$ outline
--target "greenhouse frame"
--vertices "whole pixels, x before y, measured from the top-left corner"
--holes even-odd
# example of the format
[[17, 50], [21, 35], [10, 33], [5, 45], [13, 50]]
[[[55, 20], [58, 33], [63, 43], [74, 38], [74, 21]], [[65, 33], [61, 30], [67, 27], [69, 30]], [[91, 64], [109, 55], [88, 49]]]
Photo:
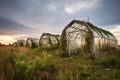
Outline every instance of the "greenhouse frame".
[[15, 41], [12, 45], [15, 47], [21, 47], [25, 45], [25, 40], [21, 40], [23, 39]]
[[39, 47], [39, 39], [35, 38], [27, 38], [26, 45], [26, 47], [33, 48]]
[[60, 47], [61, 49], [61, 53], [64, 54], [71, 55], [73, 53], [85, 53], [98, 54], [111, 51], [112, 50], [116, 48], [117, 46], [117, 40], [115, 36], [111, 33], [110, 32], [103, 29], [97, 27], [92, 24], [92, 23], [84, 21], [76, 20], [72, 20], [64, 29], [62, 32], [60, 41], [61, 43]]
[[59, 48], [60, 44], [60, 35], [58, 35], [47, 33], [43, 33], [40, 38], [40, 39], [39, 43], [40, 47], [45, 48]]

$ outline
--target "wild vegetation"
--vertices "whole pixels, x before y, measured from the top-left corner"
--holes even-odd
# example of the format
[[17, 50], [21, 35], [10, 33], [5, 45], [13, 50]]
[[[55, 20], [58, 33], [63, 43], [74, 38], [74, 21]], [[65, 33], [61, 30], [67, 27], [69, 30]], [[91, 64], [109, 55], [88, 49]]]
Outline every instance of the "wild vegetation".
[[59, 49], [53, 50], [44, 49], [36, 48], [32, 49], [23, 47], [1, 47], [0, 50], [0, 80], [119, 80], [120, 78], [119, 73], [120, 75], [120, 51], [119, 49], [115, 51], [112, 52], [106, 56], [98, 57], [100, 58], [95, 59], [88, 54], [75, 54], [70, 57], [62, 57], [60, 54], [60, 53]]

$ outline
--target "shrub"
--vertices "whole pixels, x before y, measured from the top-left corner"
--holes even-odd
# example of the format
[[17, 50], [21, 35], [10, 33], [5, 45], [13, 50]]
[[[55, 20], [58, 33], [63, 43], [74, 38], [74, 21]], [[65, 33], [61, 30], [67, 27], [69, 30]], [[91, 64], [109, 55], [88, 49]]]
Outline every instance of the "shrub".
[[4, 58], [6, 63], [9, 63], [13, 65], [15, 64], [15, 54], [11, 51], [9, 51], [5, 58]]
[[110, 68], [115, 68], [119, 62], [116, 58], [115, 56], [108, 56], [107, 58], [103, 58], [99, 61], [99, 65], [103, 67]]
[[9, 51], [6, 56], [7, 57], [4, 57], [1, 61], [0, 72], [1, 70], [0, 74], [1, 72], [0, 76], [0, 78], [1, 76], [3, 80], [13, 80], [14, 73], [15, 59], [15, 54], [11, 51]]
[[10, 52], [3, 60], [4, 61], [0, 63], [2, 63], [0, 66], [0, 79], [2, 78], [4, 80], [37, 80], [46, 79], [44, 78], [48, 79], [52, 79], [54, 77], [50, 77], [53, 76], [55, 73], [56, 69], [55, 65], [50, 59], [51, 55], [44, 51], [43, 54], [43, 58], [41, 58], [37, 56], [33, 58], [29, 56], [25, 56], [27, 55], [21, 53], [17, 55], [13, 54], [15, 53]]

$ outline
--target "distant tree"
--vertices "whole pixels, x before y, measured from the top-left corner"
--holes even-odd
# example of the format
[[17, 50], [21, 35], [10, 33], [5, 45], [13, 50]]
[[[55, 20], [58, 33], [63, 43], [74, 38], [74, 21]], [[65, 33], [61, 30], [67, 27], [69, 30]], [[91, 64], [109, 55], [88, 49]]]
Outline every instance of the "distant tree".
[[12, 44], [8, 44], [8, 46], [12, 46]]
[[0, 47], [2, 45], [0, 41]]

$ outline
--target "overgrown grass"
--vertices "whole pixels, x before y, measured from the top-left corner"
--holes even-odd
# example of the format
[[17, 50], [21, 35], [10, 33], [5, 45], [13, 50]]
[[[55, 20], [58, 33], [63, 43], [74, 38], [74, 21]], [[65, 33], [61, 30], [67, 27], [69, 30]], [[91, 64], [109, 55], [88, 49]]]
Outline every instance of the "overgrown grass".
[[[41, 53], [42, 57], [37, 56], [31, 57], [33, 56], [27, 56], [24, 54], [23, 53], [19, 54], [16, 55], [15, 53], [11, 52], [9, 54], [8, 53], [4, 59], [3, 57], [3, 61], [2, 59], [0, 69], [1, 73], [0, 71], [1, 75], [0, 73], [1, 78], [0, 80], [42, 80], [40, 79], [44, 80], [44, 78], [47, 79], [52, 79], [52, 75], [53, 76], [55, 71], [56, 71], [55, 63], [53, 63], [50, 59], [50, 54], [49, 56], [47, 52], [45, 52]], [[51, 73], [52, 72], [54, 73]]]
[[60, 53], [59, 49], [53, 50], [45, 50], [38, 48], [33, 49], [19, 48], [10, 48], [5, 51], [0, 51], [6, 53], [0, 53], [0, 55], [4, 55], [0, 58], [0, 80], [120, 80], [120, 75], [119, 77], [120, 71], [120, 50], [117, 50], [111, 53], [106, 56], [95, 59], [91, 58], [91, 56], [87, 56], [87, 57], [80, 54], [74, 55], [70, 57], [61, 57], [59, 53]]

